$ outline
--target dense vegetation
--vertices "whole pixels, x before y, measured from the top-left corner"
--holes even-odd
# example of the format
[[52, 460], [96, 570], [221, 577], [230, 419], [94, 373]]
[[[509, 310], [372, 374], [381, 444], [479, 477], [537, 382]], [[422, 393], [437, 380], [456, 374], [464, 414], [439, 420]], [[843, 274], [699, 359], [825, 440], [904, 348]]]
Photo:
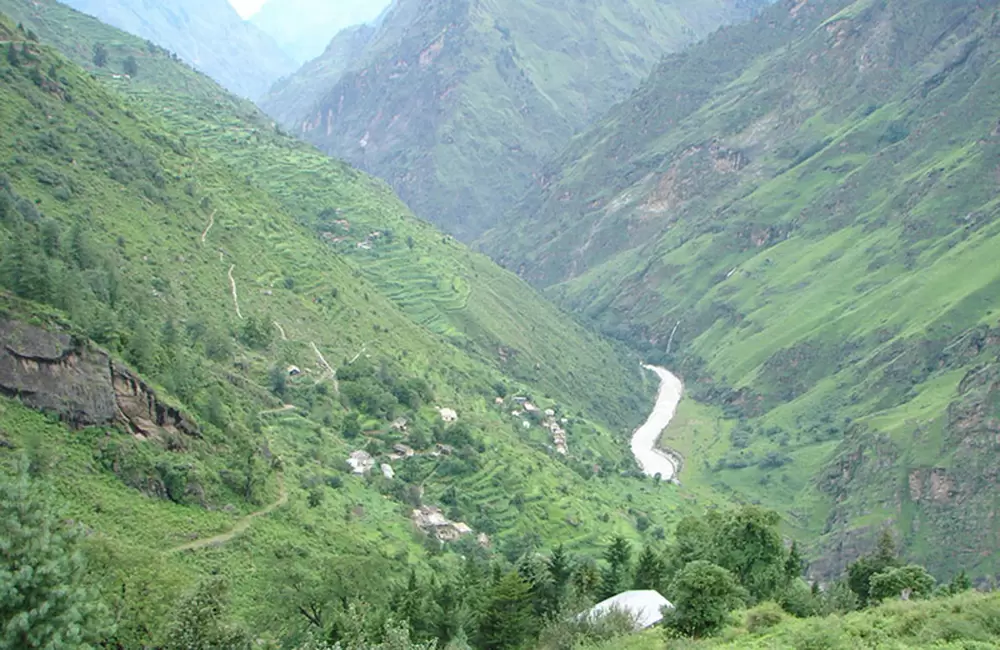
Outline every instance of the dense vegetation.
[[[373, 600], [394, 592], [413, 568], [421, 581], [458, 579], [462, 554], [504, 563], [560, 541], [576, 553], [592, 553], [613, 533], [634, 540], [663, 538], [669, 524], [693, 506], [669, 486], [638, 478], [623, 440], [652, 398], [635, 359], [583, 329], [517, 279], [411, 216], [385, 186], [279, 133], [261, 114], [164, 52], [54, 3], [5, 2], [22, 27], [0, 20], [0, 126], [0, 321], [64, 333], [84, 349], [96, 342], [197, 424], [197, 435], [163, 431], [144, 433], [108, 425], [72, 430], [59, 420], [73, 414], [33, 412], [11, 394], [0, 400], [0, 463], [6, 476], [20, 477], [17, 467], [26, 453], [33, 493], [50, 493], [60, 521], [82, 526], [90, 569], [84, 579], [69, 561], [60, 579], [100, 593], [121, 648], [156, 643], [185, 648], [185, 619], [220, 610], [221, 578], [228, 586], [227, 620], [205, 622], [220, 639], [245, 629], [283, 644], [303, 643], [315, 592], [335, 601], [329, 625], [361, 625], [340, 597], [358, 590]], [[569, 454], [557, 454], [539, 413], [515, 418], [510, 413], [516, 394], [554, 411], [571, 433]], [[474, 530], [451, 537], [413, 524], [413, 510], [426, 505]], [[376, 460], [374, 470], [359, 476], [344, 461], [363, 449]], [[64, 58], [45, 43], [53, 43], [92, 72]], [[458, 422], [445, 422], [439, 408], [456, 410]], [[118, 78], [123, 65], [135, 65], [133, 79]], [[66, 603], [66, 621], [75, 621], [75, 601]], [[401, 443], [415, 454], [392, 457]]]
[[814, 571], [831, 575], [874, 544], [878, 523], [892, 520], [909, 556], [945, 573], [964, 565], [982, 579], [997, 571], [997, 384], [1000, 227], [997, 190], [1000, 138], [995, 108], [1000, 90], [1000, 16], [997, 2], [964, 3], [826, 0], [777, 3], [752, 22], [725, 28], [683, 53], [667, 57], [639, 90], [571, 144], [503, 225], [485, 239], [485, 249], [547, 291], [548, 295], [683, 375], [695, 402], [682, 406], [682, 419], [692, 424], [670, 433], [668, 443], [689, 458], [681, 478], [687, 487], [710, 485], [780, 509], [791, 526], [813, 541]]
[[345, 63], [342, 49], [334, 46], [290, 78], [277, 85], [260, 106], [325, 151], [387, 180], [415, 212], [461, 238], [472, 238], [494, 223], [511, 201], [535, 181], [534, 172], [578, 131], [631, 91], [664, 52], [676, 50], [723, 24], [748, 17], [764, 0], [678, 2], [581, 0], [494, 2], [403, 0], [393, 3], [374, 34], [364, 40], [364, 48]]
[[[728, 647], [851, 647], [862, 639], [863, 647], [921, 647], [934, 641], [934, 647], [984, 648], [1000, 638], [996, 596], [973, 596], [964, 572], [940, 589], [921, 566], [902, 566], [887, 532], [875, 552], [851, 565], [846, 578], [823, 589], [801, 581], [804, 565], [795, 545], [786, 549], [777, 530], [777, 515], [752, 507], [683, 519], [665, 550], [646, 546], [635, 561], [631, 544], [622, 537], [611, 538], [600, 563], [575, 556], [560, 545], [546, 555], [531, 551], [511, 560], [471, 547], [463, 561], [448, 563], [423, 576], [412, 568], [405, 579], [387, 580], [371, 565], [326, 564], [273, 577], [269, 589], [282, 597], [283, 616], [266, 619], [261, 630], [233, 617], [228, 576], [208, 575], [155, 617], [149, 589], [129, 596], [129, 579], [114, 570], [100, 541], [86, 540], [76, 528], [55, 520], [51, 497], [36, 477], [45, 473], [36, 449], [34, 457], [20, 456], [14, 478], [0, 481], [0, 527], [8, 541], [0, 581], [14, 598], [3, 599], [1, 647], [90, 647], [90, 642], [112, 647], [210, 648], [235, 650], [253, 647], [321, 648], [508, 648], [659, 647], [652, 635], [623, 640], [635, 628], [632, 614], [614, 611], [596, 618], [578, 616], [593, 602], [631, 588], [669, 591], [675, 602], [664, 613], [662, 629], [673, 645], [689, 646], [682, 639], [716, 637]], [[881, 602], [900, 600], [912, 601], [879, 608]], [[690, 647], [717, 647], [715, 641]], [[851, 612], [872, 608], [860, 616]]]

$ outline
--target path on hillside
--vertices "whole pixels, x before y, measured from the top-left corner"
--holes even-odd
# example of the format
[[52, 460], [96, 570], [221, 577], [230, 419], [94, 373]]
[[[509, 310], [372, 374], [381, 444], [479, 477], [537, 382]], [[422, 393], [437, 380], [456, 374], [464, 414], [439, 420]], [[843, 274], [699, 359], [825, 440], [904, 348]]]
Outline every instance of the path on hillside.
[[214, 217], [216, 213], [214, 209], [210, 216], [209, 222], [205, 229], [201, 235], [201, 242], [203, 246], [206, 241], [206, 237], [214, 225]]
[[330, 374], [334, 387], [335, 392], [339, 394], [339, 382], [336, 375], [336, 371], [325, 359], [315, 342], [310, 342], [310, 343], [320, 363]]
[[643, 472], [650, 477], [659, 474], [663, 481], [675, 480], [679, 462], [678, 457], [656, 447], [662, 433], [673, 418], [683, 393], [683, 385], [680, 379], [664, 368], [643, 364], [644, 368], [657, 374], [661, 382], [656, 401], [652, 411], [643, 425], [636, 429], [631, 440], [631, 450]]
[[208, 538], [200, 539], [172, 548], [168, 552], [173, 553], [198, 550], [206, 547], [223, 545], [247, 530], [255, 519], [268, 515], [276, 509], [286, 504], [288, 500], [288, 495], [285, 485], [283, 475], [279, 479], [279, 499], [260, 510], [249, 514], [237, 521], [228, 532]]
[[276, 320], [273, 323], [278, 330], [280, 334], [282, 341], [288, 341], [286, 333], [283, 327]]
[[236, 284], [233, 274], [235, 263], [229, 268], [228, 277], [230, 283], [232, 296], [237, 316], [242, 320], [243, 318], [239, 307]]

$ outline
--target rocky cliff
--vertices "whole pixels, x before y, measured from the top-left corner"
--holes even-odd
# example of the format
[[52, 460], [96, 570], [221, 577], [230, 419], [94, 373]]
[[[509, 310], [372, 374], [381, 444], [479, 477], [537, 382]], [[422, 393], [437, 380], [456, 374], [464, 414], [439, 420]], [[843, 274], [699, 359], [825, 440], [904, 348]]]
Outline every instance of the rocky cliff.
[[157, 437], [163, 432], [196, 436], [199, 432], [197, 424], [181, 411], [162, 402], [155, 391], [130, 370], [110, 357], [109, 353], [64, 332], [52, 331], [14, 320], [0, 320], [0, 393], [17, 398], [33, 408], [56, 414], [63, 420], [76, 428], [121, 424], [138, 436]]

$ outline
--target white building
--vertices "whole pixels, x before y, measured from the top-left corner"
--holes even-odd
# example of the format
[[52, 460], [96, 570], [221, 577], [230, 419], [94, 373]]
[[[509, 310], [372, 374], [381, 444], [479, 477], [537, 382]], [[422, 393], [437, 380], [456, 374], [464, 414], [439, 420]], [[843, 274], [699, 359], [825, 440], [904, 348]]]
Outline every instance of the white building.
[[662, 609], [666, 608], [673, 609], [673, 605], [662, 595], [654, 590], [635, 590], [621, 593], [597, 604], [584, 615], [593, 618], [601, 617], [613, 611], [621, 611], [628, 612], [636, 618], [636, 630], [645, 629], [654, 626], [663, 619]]

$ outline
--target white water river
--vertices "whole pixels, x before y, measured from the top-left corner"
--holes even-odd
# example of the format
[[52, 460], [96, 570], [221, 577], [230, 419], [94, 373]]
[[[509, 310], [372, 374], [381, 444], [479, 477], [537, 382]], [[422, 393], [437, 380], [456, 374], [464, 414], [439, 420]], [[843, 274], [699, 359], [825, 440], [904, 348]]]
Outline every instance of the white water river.
[[659, 375], [661, 383], [656, 402], [646, 422], [635, 431], [631, 440], [631, 449], [642, 471], [650, 477], [659, 474], [662, 480], [667, 481], [674, 479], [677, 471], [678, 461], [669, 454], [657, 448], [657, 441], [674, 416], [683, 392], [683, 385], [680, 379], [664, 368], [645, 364], [643, 367]]

